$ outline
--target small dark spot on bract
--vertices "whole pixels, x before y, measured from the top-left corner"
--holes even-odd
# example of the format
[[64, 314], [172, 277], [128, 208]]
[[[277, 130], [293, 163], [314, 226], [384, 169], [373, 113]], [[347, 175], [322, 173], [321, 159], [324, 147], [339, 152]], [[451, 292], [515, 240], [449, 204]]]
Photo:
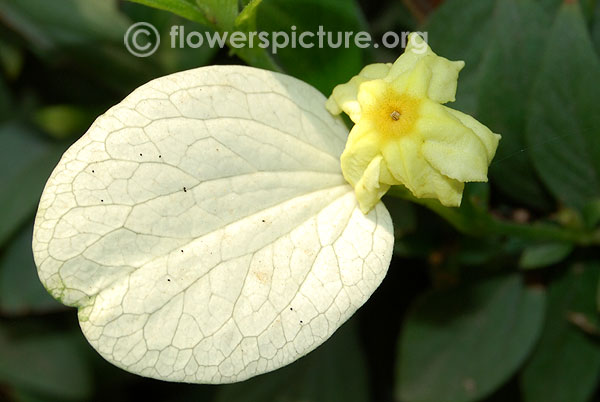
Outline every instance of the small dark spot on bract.
[[161, 158], [163, 156], [159, 155], [158, 154], [158, 158]]
[[170, 282], [171, 281], [168, 277], [167, 280], [168, 281]]
[[292, 309], [294, 308], [290, 307], [290, 311], [294, 310]]
[[141, 153], [138, 155], [142, 156], [142, 153]]
[[183, 253], [185, 251], [181, 250], [179, 250]]
[[186, 192], [187, 192], [187, 188], [185, 187], [183, 187], [183, 191]]
[[92, 173], [95, 173], [95, 170], [92, 170]]
[[265, 221], [263, 218], [262, 220], [263, 224]]
[[302, 322], [304, 321], [300, 320], [300, 324], [304, 323]]
[[102, 199], [99, 201], [104, 202], [104, 200]]

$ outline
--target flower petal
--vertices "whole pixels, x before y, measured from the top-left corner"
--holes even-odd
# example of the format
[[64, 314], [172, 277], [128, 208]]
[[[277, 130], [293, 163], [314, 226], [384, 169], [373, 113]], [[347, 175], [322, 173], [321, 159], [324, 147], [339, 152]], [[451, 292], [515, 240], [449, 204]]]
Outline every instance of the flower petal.
[[382, 155], [377, 155], [368, 165], [359, 181], [357, 183], [355, 187], [355, 192], [361, 211], [366, 214], [374, 207], [381, 198], [389, 189], [391, 185], [387, 184], [381, 183], [380, 173], [382, 169], [383, 159]]
[[391, 84], [395, 91], [399, 93], [404, 93], [417, 98], [423, 98], [428, 96], [428, 91], [431, 86], [432, 74], [431, 68], [426, 62], [426, 60], [418, 60], [411, 70], [398, 76], [388, 75], [384, 80]]
[[416, 33], [412, 33], [408, 38], [408, 44], [404, 52], [393, 64], [386, 79], [392, 80], [413, 69], [419, 61], [423, 61], [431, 71], [432, 75], [427, 92], [427, 96], [431, 99], [440, 103], [453, 102], [455, 98], [457, 87], [458, 74], [465, 64], [463, 61], [451, 61], [443, 57], [436, 55], [422, 38]]
[[472, 117], [459, 111], [447, 107], [446, 110], [459, 120], [463, 124], [474, 132], [482, 142], [485, 147], [489, 164], [494, 157], [501, 135], [494, 133], [487, 127]]
[[343, 111], [356, 123], [360, 118], [360, 106], [357, 100], [357, 96], [360, 84], [366, 81], [383, 78], [389, 71], [392, 63], [376, 63], [365, 66], [359, 74], [346, 83], [337, 85], [333, 90], [332, 94], [326, 102], [325, 107], [333, 114], [339, 114]]
[[488, 160], [485, 146], [476, 134], [469, 128], [448, 112], [449, 108], [430, 101], [422, 103], [421, 110], [421, 118], [417, 124], [417, 129], [423, 137], [423, 142], [420, 150], [424, 158], [436, 169], [446, 176], [463, 182], [470, 181], [487, 181]]
[[373, 127], [367, 123], [355, 125], [351, 131], [347, 141], [346, 146], [340, 158], [342, 171], [345, 179], [354, 187], [359, 182], [368, 166], [375, 157], [379, 154], [380, 145]]
[[405, 137], [397, 141], [391, 142], [383, 149], [383, 156], [392, 175], [398, 180], [398, 184], [402, 184], [406, 187], [418, 198], [437, 198], [444, 206], [460, 206], [464, 183], [445, 176], [435, 169], [420, 155], [418, 142], [411, 137]]

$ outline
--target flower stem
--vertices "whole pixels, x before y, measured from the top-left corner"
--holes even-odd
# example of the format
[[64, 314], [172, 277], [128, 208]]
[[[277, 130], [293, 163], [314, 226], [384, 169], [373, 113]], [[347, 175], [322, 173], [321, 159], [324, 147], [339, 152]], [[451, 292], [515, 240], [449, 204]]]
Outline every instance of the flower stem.
[[388, 191], [389, 195], [411, 201], [424, 206], [437, 214], [462, 233], [475, 236], [498, 235], [514, 236], [535, 241], [550, 241], [571, 243], [583, 246], [600, 245], [600, 229], [593, 230], [568, 228], [551, 223], [539, 222], [524, 224], [500, 219], [492, 215], [486, 210], [476, 207], [472, 207], [466, 212], [461, 208], [444, 207], [438, 200], [417, 198], [405, 190], [395, 186]]

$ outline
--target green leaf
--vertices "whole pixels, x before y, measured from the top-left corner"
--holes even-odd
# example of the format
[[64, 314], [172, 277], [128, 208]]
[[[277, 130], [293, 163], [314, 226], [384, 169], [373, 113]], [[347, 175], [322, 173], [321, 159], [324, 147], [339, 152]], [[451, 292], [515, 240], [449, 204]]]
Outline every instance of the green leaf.
[[451, 106], [466, 113], [475, 114], [477, 110], [477, 98], [479, 83], [479, 69], [490, 40], [492, 29], [491, 23], [495, 4], [495, 0], [479, 0], [475, 2], [468, 0], [447, 0], [430, 17], [423, 30], [428, 32], [428, 42], [437, 54], [441, 55], [451, 60], [464, 60], [466, 64], [460, 74], [456, 100]]
[[596, 0], [579, 0], [578, 3], [580, 4], [582, 12], [585, 18], [586, 22], [587, 23], [592, 21], [597, 10], [596, 9], [598, 5], [598, 1]]
[[[152, 55], [159, 61], [162, 68], [167, 74], [190, 69], [209, 64], [211, 60], [218, 51], [219, 47], [202, 46], [198, 48], [193, 48], [185, 46], [172, 48], [170, 45], [165, 46], [160, 46], [155, 55]], [[210, 35], [215, 34], [210, 28], [204, 27], [190, 21], [185, 20], [183, 21], [177, 21], [177, 25], [181, 26], [187, 32], [191, 32], [192, 30]], [[169, 34], [165, 32], [162, 34], [166, 35]]]
[[[491, 29], [491, 38], [487, 46], [485, 56], [480, 67], [480, 80], [477, 115], [480, 120], [502, 134], [496, 156], [490, 167], [490, 178], [508, 196], [529, 206], [547, 209], [552, 205], [549, 197], [532, 167], [529, 152], [525, 142], [526, 109], [529, 101], [528, 93], [532, 90], [534, 77], [539, 67], [542, 51], [546, 42], [546, 32], [551, 20], [538, 4], [532, 1], [510, 0], [503, 0], [496, 3]], [[506, 30], [508, 25], [518, 26], [520, 29]]]
[[[259, 46], [260, 42], [256, 38], [250, 37], [247, 46], [239, 49], [232, 49], [239, 57], [246, 61], [249, 65], [261, 68], [270, 69], [276, 71], [281, 71], [281, 68], [274, 61], [267, 49], [264, 49]], [[250, 0], [237, 17], [235, 21], [235, 26], [237, 30], [245, 32], [252, 32], [257, 31], [257, 21], [256, 23], [258, 9], [263, 0]]]
[[534, 165], [547, 186], [557, 199], [572, 207], [582, 208], [591, 201], [600, 197], [600, 115], [597, 110], [597, 98], [600, 91], [600, 62], [593, 48], [581, 13], [577, 3], [564, 3], [553, 26], [548, 42], [542, 69], [538, 75], [532, 98], [532, 103], [527, 128], [527, 140]]
[[292, 365], [241, 383], [228, 385], [221, 387], [216, 399], [217, 402], [231, 402], [281, 401], [294, 402], [308, 401], [315, 402], [360, 402], [369, 400], [365, 367], [366, 363], [359, 343], [355, 325], [349, 323], [338, 330], [330, 340], [314, 352], [303, 358]]
[[527, 247], [523, 252], [519, 261], [519, 266], [526, 269], [539, 268], [555, 264], [561, 261], [569, 255], [573, 249], [573, 244], [569, 243], [553, 242], [549, 243], [545, 243]]
[[131, 1], [155, 8], [168, 11], [187, 19], [225, 31], [230, 31], [234, 26], [234, 21], [238, 14], [238, 4], [237, 0], [129, 0]]
[[543, 322], [545, 298], [542, 291], [525, 287], [518, 275], [510, 275], [447, 290], [435, 290], [421, 297], [409, 312], [404, 325], [398, 355], [397, 398], [406, 402], [459, 402], [476, 401], [488, 395], [513, 375], [530, 351], [538, 337]]
[[235, 21], [238, 15], [239, 10], [238, 7], [238, 0], [195, 0], [199, 8], [203, 9], [208, 21], [223, 31], [232, 32], [234, 27]]
[[582, 217], [585, 224], [588, 228], [593, 228], [600, 224], [600, 199], [591, 202], [584, 206], [582, 213]]
[[261, 4], [262, 0], [251, 0], [243, 9], [237, 17], [235, 21], [235, 26], [239, 28], [244, 28], [245, 31], [252, 31], [256, 30], [256, 23], [257, 7]]
[[592, 39], [594, 43], [597, 54], [600, 54], [600, 2], [597, 2], [592, 20], [592, 24], [591, 31]]
[[63, 400], [80, 399], [88, 399], [91, 395], [91, 372], [81, 352], [81, 336], [68, 333], [45, 335], [31, 335], [27, 336], [12, 334], [7, 329], [0, 326], [0, 378], [0, 382], [9, 384], [16, 387], [26, 389], [30, 392], [48, 395], [50, 397], [59, 397]]
[[[231, 45], [228, 39], [230, 34], [236, 31], [247, 33], [255, 30], [254, 24], [256, 8], [261, 1], [255, 1], [247, 5], [238, 20], [238, 0], [199, 0], [195, 2], [191, 0], [130, 0], [130, 1], [167, 11], [212, 28], [216, 30], [218, 35], [226, 40], [226, 45]], [[272, 59], [266, 50], [256, 44], [251, 47], [246, 44], [240, 48], [230, 47], [231, 52], [238, 56], [251, 66], [271, 70], [280, 71], [279, 67]], [[211, 36], [216, 34], [210, 31]], [[217, 51], [216, 47], [210, 50]], [[203, 46], [203, 50], [209, 46]]]
[[[140, 83], [158, 76], [194, 68], [208, 64], [215, 54], [219, 51], [219, 47], [211, 47], [203, 43], [200, 47], [186, 45], [186, 35], [193, 31], [197, 32], [203, 35], [211, 35], [215, 32], [213, 28], [185, 18], [171, 12], [131, 2], [124, 2], [121, 10], [133, 21], [142, 21], [150, 23], [157, 29], [162, 40], [155, 53], [151, 56], [142, 59], [134, 57], [127, 53], [129, 61], [142, 62], [145, 72], [150, 75], [147, 79], [142, 78]], [[132, 89], [131, 85], [138, 81], [129, 79], [126, 83], [126, 92]], [[149, 64], [157, 67], [155, 71], [148, 71]], [[171, 36], [174, 25], [178, 28], [175, 36]]]
[[[464, 60], [466, 64], [460, 75], [456, 102], [450, 106], [476, 116], [483, 123], [502, 135], [496, 157], [489, 169], [491, 180], [507, 196], [519, 202], [538, 208], [548, 208], [549, 200], [538, 178], [534, 174], [525, 145], [524, 133], [525, 120], [523, 111], [532, 87], [531, 76], [535, 73], [540, 57], [540, 49], [544, 43], [544, 27], [548, 25], [549, 17], [538, 4], [531, 1], [507, 0], [486, 0], [475, 2], [464, 0], [451, 0], [445, 2], [431, 17], [425, 29], [428, 33], [428, 40], [438, 53], [453, 60]], [[506, 30], [507, 26], [519, 26], [518, 30]]]
[[[237, 49], [232, 49], [236, 54], [250, 65], [257, 67], [280, 71], [280, 67], [275, 63], [266, 49], [259, 47], [260, 42], [256, 38], [250, 37], [247, 46]], [[243, 9], [236, 18], [235, 23], [236, 30], [248, 33], [249, 32], [257, 31], [256, 19], [258, 7], [262, 2], [262, 0], [251, 0]]]
[[40, 283], [33, 257], [31, 246], [33, 222], [28, 227], [21, 231], [8, 245], [0, 260], [0, 311], [4, 314], [17, 315], [31, 313], [42, 313], [50, 311], [62, 310], [65, 308], [50, 296]]
[[132, 22], [119, 8], [116, 0], [58, 0], [50, 2], [43, 0], [26, 0], [22, 1], [0, 0], [0, 18], [8, 23], [24, 40], [26, 48], [36, 54], [43, 63], [38, 64], [35, 70], [36, 89], [57, 102], [67, 102], [73, 104], [89, 104], [91, 98], [97, 104], [105, 104], [107, 99], [102, 96], [110, 89], [109, 95], [111, 99], [117, 94], [124, 95], [134, 86], [155, 77], [162, 72], [147, 60], [135, 57], [129, 53], [123, 43], [124, 34]]
[[128, 0], [130, 1], [151, 7], [167, 11], [193, 21], [206, 25], [211, 25], [204, 12], [194, 0]]
[[577, 265], [570, 269], [565, 276], [553, 282], [548, 291], [548, 307], [543, 332], [539, 343], [522, 373], [520, 379], [524, 402], [588, 402], [596, 387], [600, 372], [600, 349], [599, 344], [567, 320], [568, 316], [575, 313], [593, 317], [597, 315], [594, 299], [599, 276], [600, 264], [590, 264], [586, 265]]
[[335, 85], [345, 82], [360, 71], [364, 66], [364, 50], [356, 47], [352, 37], [349, 42], [349, 47], [332, 48], [328, 45], [327, 34], [323, 40], [323, 48], [319, 48], [319, 42], [317, 34], [321, 25], [324, 32], [331, 32], [332, 42], [336, 42], [338, 32], [356, 32], [367, 29], [362, 24], [363, 17], [354, 0], [299, 0], [291, 2], [287, 0], [264, 0], [257, 9], [257, 26], [259, 31], [274, 32], [286, 32], [291, 39], [292, 25], [296, 27], [296, 35], [305, 32], [312, 32], [316, 36], [305, 40], [314, 44], [313, 48], [303, 48], [298, 44], [295, 49], [291, 45], [273, 50], [274, 38], [271, 34], [271, 46], [270, 51], [286, 72], [314, 86], [324, 94], [329, 95]]
[[3, 173], [0, 177], [0, 222], [0, 246], [4, 243], [13, 232], [29, 218], [33, 217], [37, 203], [42, 192], [43, 186], [64, 149], [63, 145], [50, 142], [38, 137], [34, 132], [19, 123], [8, 123], [0, 126], [0, 142], [2, 146], [0, 150], [0, 169]]
[[54, 51], [56, 47], [88, 44], [102, 40], [118, 41], [122, 43], [123, 35], [130, 23], [118, 10], [116, 0], [58, 0], [50, 2], [45, 0], [0, 0], [0, 16], [29, 41], [36, 51], [44, 53]]

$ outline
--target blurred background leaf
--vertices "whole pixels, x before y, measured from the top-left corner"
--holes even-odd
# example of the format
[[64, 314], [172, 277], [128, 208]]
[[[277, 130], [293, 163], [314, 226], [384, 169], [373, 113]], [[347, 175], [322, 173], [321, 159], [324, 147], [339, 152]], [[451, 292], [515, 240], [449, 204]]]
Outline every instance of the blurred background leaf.
[[570, 254], [573, 249], [573, 245], [569, 243], [557, 242], [550, 242], [530, 246], [525, 249], [522, 254], [519, 263], [520, 267], [527, 269], [538, 268], [547, 266], [561, 262], [564, 259]]
[[460, 74], [460, 83], [457, 90], [456, 101], [452, 107], [469, 114], [475, 114], [477, 110], [477, 104], [479, 80], [479, 73], [491, 34], [491, 22], [495, 5], [495, 0], [480, 0], [475, 2], [467, 0], [456, 0], [452, 1], [445, 1], [429, 18], [423, 28], [428, 34], [428, 42], [435, 52], [451, 60], [463, 60], [467, 63]]
[[196, 1], [190, 0], [131, 0], [138, 3], [151, 7], [171, 12], [189, 20], [198, 22], [206, 25], [210, 24], [205, 12]]
[[9, 384], [14, 387], [26, 390], [28, 394], [39, 395], [42, 399], [49, 398], [59, 398], [63, 400], [82, 400], [90, 398], [92, 394], [92, 373], [82, 352], [84, 343], [83, 334], [76, 332], [59, 332], [52, 334], [19, 333], [14, 330], [8, 330], [5, 325], [0, 327], [0, 381]]
[[33, 222], [31, 222], [22, 230], [10, 242], [0, 260], [0, 312], [5, 315], [22, 315], [34, 313], [41, 313], [64, 310], [65, 306], [52, 298], [44, 288], [38, 278], [31, 247], [33, 231]]
[[[524, 135], [527, 116], [523, 112], [528, 106], [533, 83], [531, 77], [536, 75], [547, 36], [547, 28], [552, 20], [535, 1], [506, 0], [496, 2], [491, 23], [490, 39], [486, 48], [486, 53], [480, 67], [480, 79], [477, 116], [503, 135], [495, 159], [490, 167], [490, 174], [495, 185], [507, 196], [530, 207], [547, 210], [551, 208], [552, 202], [532, 167], [526, 147]], [[514, 30], [506, 30], [508, 25], [521, 27]]]
[[351, 320], [338, 330], [330, 339], [317, 349], [293, 364], [276, 371], [253, 378], [243, 383], [221, 386], [216, 399], [217, 402], [228, 402], [232, 401], [247, 402], [263, 401], [268, 402], [300, 402], [304, 401], [319, 402], [369, 402], [368, 390], [363, 353], [357, 337], [356, 326]]
[[[495, 159], [490, 167], [492, 182], [508, 197], [530, 207], [549, 209], [551, 201], [532, 168], [525, 143], [524, 135], [526, 116], [523, 111], [528, 104], [534, 76], [539, 68], [541, 52], [546, 42], [547, 28], [552, 17], [538, 2], [531, 0], [482, 0], [475, 4], [464, 0], [446, 1], [429, 21], [426, 28], [430, 37], [430, 43], [437, 52], [451, 59], [466, 60], [466, 65], [461, 74], [455, 107], [475, 115], [491, 127], [493, 131], [501, 133], [502, 137]], [[519, 29], [507, 30], [506, 26], [518, 26]], [[460, 21], [449, 26], [448, 21]]]
[[40, 0], [21, 0], [17, 1], [1, 0], [2, 19], [26, 38], [32, 46], [34, 51], [44, 54], [53, 54], [61, 47], [79, 45], [104, 39], [116, 41], [122, 41], [123, 35], [130, 24], [129, 20], [122, 14], [118, 12], [116, 0], [63, 0], [51, 2]]
[[479, 400], [494, 391], [512, 376], [530, 352], [536, 341], [543, 323], [545, 294], [539, 289], [525, 287], [518, 275], [511, 275], [455, 288], [430, 292], [418, 299], [405, 320], [398, 352], [397, 395], [400, 400], [408, 402], [463, 402]]
[[549, 37], [541, 71], [537, 76], [528, 118], [527, 137], [531, 157], [538, 172], [555, 197], [570, 206], [582, 209], [590, 202], [600, 198], [600, 115], [598, 111], [596, 99], [600, 90], [600, 62], [594, 51], [579, 6], [575, 1], [563, 5], [554, 23]]
[[594, 325], [598, 325], [597, 312], [594, 300], [600, 271], [600, 264], [596, 263], [575, 265], [553, 282], [548, 291], [547, 313], [541, 339], [520, 377], [524, 402], [584, 402], [590, 400], [600, 376], [600, 350], [598, 346], [598, 333], [587, 333], [569, 321], [578, 317], [586, 317], [592, 320]]
[[[299, 0], [291, 2], [286, 0], [263, 0], [258, 8], [257, 15], [257, 27], [258, 31], [277, 32], [284, 32], [291, 35], [293, 25], [297, 34], [305, 31], [315, 33], [314, 41], [315, 46], [310, 48], [290, 47], [280, 48], [273, 56], [286, 72], [309, 83], [328, 96], [335, 85], [347, 81], [360, 71], [365, 64], [365, 51], [355, 46], [354, 42], [350, 40], [350, 46], [346, 47], [342, 46], [344, 38], [338, 38], [338, 32], [357, 32], [366, 29], [363, 15], [354, 0]], [[320, 26], [324, 32], [333, 32], [323, 37], [324, 46], [319, 49], [316, 35]], [[328, 47], [329, 42], [334, 45]], [[337, 42], [339, 47], [334, 47]]]
[[2, 245], [17, 228], [34, 215], [44, 184], [65, 148], [65, 144], [56, 144], [47, 140], [31, 129], [21, 123], [7, 123], [0, 126], [0, 140], [2, 144], [0, 151], [0, 170], [4, 173], [0, 178], [0, 219], [3, 223], [0, 227], [0, 245]]
[[600, 2], [596, 2], [596, 6], [594, 12], [592, 20], [592, 27], [591, 31], [592, 37], [596, 50], [597, 54], [600, 54]]

